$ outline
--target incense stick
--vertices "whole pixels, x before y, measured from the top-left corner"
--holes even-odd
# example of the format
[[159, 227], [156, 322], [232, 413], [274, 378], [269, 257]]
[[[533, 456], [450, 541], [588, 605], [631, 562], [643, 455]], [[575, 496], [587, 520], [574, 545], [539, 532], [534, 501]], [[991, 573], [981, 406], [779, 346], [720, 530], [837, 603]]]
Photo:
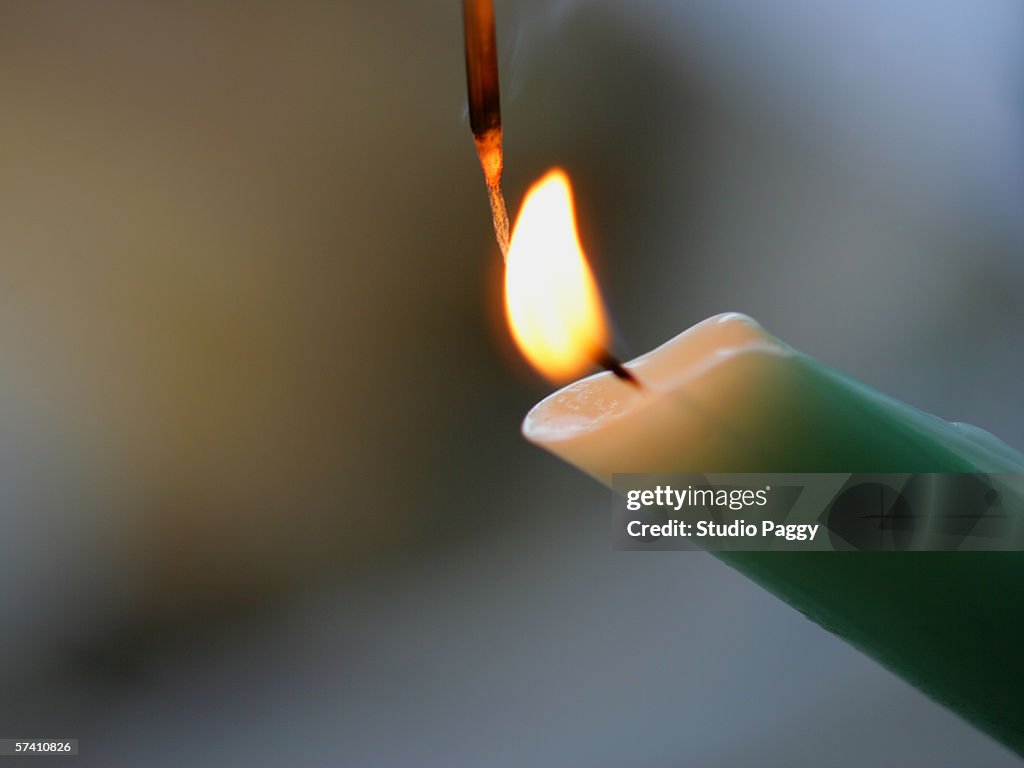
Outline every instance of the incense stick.
[[503, 256], [507, 261], [509, 239], [509, 221], [501, 185], [501, 177], [503, 166], [502, 129], [500, 106], [500, 95], [493, 6], [491, 0], [463, 0], [464, 38], [470, 123], [478, 155], [487, 187], [496, 239]]

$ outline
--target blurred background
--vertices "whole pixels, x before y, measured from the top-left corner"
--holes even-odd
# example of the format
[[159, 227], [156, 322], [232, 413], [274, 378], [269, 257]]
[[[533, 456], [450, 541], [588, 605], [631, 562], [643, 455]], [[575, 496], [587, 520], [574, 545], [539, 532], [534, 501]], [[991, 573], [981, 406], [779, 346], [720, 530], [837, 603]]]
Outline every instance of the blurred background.
[[[522, 441], [519, 421], [549, 388], [518, 361], [501, 320], [501, 265], [466, 117], [460, 3], [136, 3], [101, 0], [89, 4], [3, 3], [0, 12], [0, 505], [0, 737], [80, 737], [79, 765], [623, 766], [1018, 765], [1006, 750], [711, 558], [700, 554], [611, 552], [605, 489]], [[1024, 8], [1014, 0], [684, 0], [498, 0], [506, 149], [506, 192], [513, 215], [527, 186], [555, 163], [573, 176], [583, 237], [628, 357], [719, 311], [745, 311], [789, 343], [925, 411], [978, 425], [1024, 448], [1021, 388], [1024, 279]]]

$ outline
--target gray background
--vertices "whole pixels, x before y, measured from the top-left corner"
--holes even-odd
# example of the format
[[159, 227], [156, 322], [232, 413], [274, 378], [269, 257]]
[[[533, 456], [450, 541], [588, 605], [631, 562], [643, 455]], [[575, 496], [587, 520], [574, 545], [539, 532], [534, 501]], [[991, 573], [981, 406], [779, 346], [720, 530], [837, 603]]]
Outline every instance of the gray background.
[[[512, 351], [500, 315], [500, 267], [466, 119], [458, 3], [100, 3], [9, 3], [0, 8], [0, 351], [0, 729], [5, 737], [67, 734], [81, 738], [80, 765], [677, 766], [1017, 765], [1017, 758], [708, 556], [611, 551], [605, 490], [520, 439], [519, 419], [546, 390]], [[791, 344], [929, 412], [978, 424], [1021, 447], [1022, 132], [1021, 5], [1011, 0], [949, 0], [499, 2], [509, 198], [514, 211], [526, 186], [556, 162], [574, 177], [584, 240], [627, 350], [642, 352], [713, 312], [744, 310]]]

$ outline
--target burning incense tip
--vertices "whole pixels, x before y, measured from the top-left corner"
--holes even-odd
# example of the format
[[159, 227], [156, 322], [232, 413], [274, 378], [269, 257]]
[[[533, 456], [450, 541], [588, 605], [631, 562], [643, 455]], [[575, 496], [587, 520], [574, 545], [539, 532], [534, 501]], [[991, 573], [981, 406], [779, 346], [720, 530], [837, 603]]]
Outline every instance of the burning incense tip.
[[499, 184], [488, 185], [488, 192], [492, 214], [493, 224], [497, 241], [505, 261], [507, 262], [509, 246], [509, 221], [504, 198]]
[[464, 37], [470, 122], [478, 155], [487, 186], [496, 238], [503, 255], [507, 260], [509, 237], [509, 221], [500, 184], [503, 166], [502, 132], [499, 83], [493, 6], [491, 0], [463, 0]]

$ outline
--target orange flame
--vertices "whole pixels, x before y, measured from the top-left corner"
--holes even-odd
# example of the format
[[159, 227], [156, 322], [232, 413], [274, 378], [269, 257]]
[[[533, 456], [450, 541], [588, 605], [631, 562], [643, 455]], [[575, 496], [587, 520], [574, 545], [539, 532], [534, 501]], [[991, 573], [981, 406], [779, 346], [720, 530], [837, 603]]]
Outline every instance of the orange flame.
[[608, 344], [608, 324], [600, 294], [579, 242], [572, 193], [568, 177], [561, 169], [553, 169], [531, 187], [526, 196], [513, 229], [507, 260], [505, 280], [505, 300], [506, 314], [512, 334], [521, 352], [540, 373], [556, 383], [574, 378], [592, 364]]

